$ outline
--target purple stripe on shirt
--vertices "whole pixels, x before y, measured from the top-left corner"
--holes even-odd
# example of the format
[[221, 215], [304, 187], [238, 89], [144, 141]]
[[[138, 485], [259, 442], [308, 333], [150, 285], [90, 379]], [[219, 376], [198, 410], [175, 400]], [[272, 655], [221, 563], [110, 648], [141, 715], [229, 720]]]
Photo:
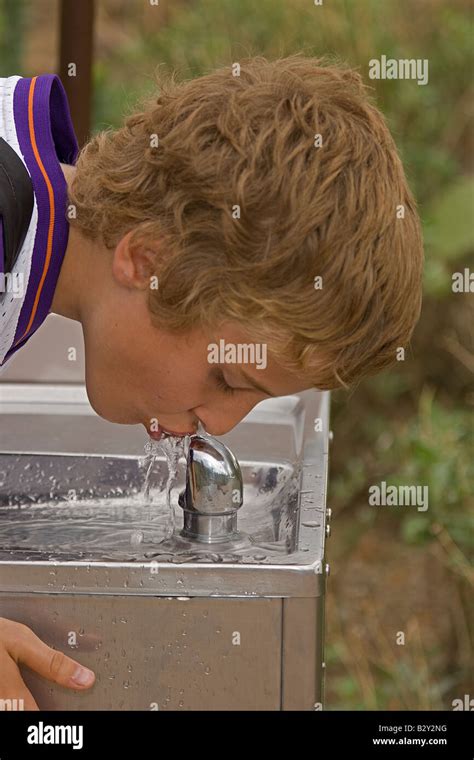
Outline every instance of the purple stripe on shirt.
[[0, 215], [0, 274], [4, 274], [5, 270], [5, 255], [3, 237], [3, 220]]
[[5, 358], [9, 358], [36, 330], [48, 316], [68, 241], [69, 225], [66, 217], [67, 201], [67, 185], [59, 163], [74, 164], [77, 158], [78, 146], [74, 132], [65, 91], [59, 77], [55, 75], [43, 75], [36, 78], [33, 100], [33, 115], [34, 133], [38, 152], [53, 189], [55, 212], [52, 253], [47, 274], [42, 289], [35, 317], [27, 335], [22, 338], [28, 324], [42, 275], [46, 257], [48, 232], [51, 210], [47, 185], [34, 155], [29, 131], [28, 114], [28, 102], [31, 78], [23, 78], [18, 81], [14, 93], [14, 117], [19, 145], [31, 177], [38, 210], [38, 222], [27, 290], [15, 334], [14, 345]]

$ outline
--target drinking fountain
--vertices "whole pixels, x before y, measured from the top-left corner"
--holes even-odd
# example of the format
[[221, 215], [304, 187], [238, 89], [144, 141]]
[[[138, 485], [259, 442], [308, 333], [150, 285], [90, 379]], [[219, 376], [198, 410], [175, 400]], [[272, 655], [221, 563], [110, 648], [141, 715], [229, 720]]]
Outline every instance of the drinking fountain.
[[213, 438], [196, 435], [191, 437], [188, 449], [186, 473], [186, 487], [179, 497], [179, 504], [184, 512], [184, 523], [181, 536], [204, 543], [221, 543], [237, 538], [237, 511], [242, 506], [243, 496], [243, 480], [239, 464], [233, 453], [221, 442]]
[[[142, 427], [117, 425], [98, 418], [90, 406], [81, 376], [54, 374], [47, 350], [32, 338], [36, 375], [25, 364], [25, 354], [0, 377], [0, 615], [30, 626], [44, 642], [76, 659], [97, 673], [93, 688], [80, 694], [54, 685], [25, 668], [21, 673], [41, 710], [319, 710], [324, 704], [324, 604], [328, 571], [325, 555], [330, 513], [326, 501], [330, 432], [329, 427], [330, 393], [313, 390], [261, 402], [232, 431], [218, 439], [199, 435], [190, 437], [185, 458], [181, 458], [174, 483], [167, 489], [168, 467], [164, 451], [151, 460], [144, 455], [145, 434]], [[41, 352], [48, 358], [47, 366], [38, 364]]]

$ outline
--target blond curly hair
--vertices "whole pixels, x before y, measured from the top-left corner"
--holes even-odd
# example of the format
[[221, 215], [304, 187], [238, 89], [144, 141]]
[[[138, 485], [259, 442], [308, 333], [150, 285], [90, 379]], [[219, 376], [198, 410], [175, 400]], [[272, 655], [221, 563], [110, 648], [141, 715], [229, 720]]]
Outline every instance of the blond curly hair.
[[174, 75], [157, 74], [158, 95], [127, 118], [120, 129], [101, 131], [79, 153], [76, 175], [69, 194], [78, 216], [72, 222], [87, 238], [100, 239], [111, 249], [130, 230], [134, 241], [161, 241], [163, 253], [157, 263], [158, 289], [150, 289], [149, 306], [154, 324], [181, 333], [197, 326], [215, 329], [224, 322], [238, 323], [257, 341], [264, 342], [280, 364], [321, 390], [348, 386], [361, 376], [376, 373], [395, 361], [397, 349], [407, 346], [421, 311], [423, 248], [419, 217], [395, 145], [382, 114], [375, 108], [359, 74], [346, 66], [297, 54], [270, 61], [260, 55], [240, 62], [240, 71], [226, 66], [198, 78], [177, 82]]

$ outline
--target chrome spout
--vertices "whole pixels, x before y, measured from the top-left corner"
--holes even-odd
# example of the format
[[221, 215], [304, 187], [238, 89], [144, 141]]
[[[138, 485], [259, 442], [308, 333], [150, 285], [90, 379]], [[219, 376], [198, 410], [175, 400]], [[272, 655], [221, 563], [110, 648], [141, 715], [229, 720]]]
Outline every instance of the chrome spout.
[[184, 523], [181, 535], [186, 538], [205, 543], [215, 543], [233, 539], [238, 536], [237, 525], [237, 512], [243, 502], [243, 481], [239, 463], [231, 451], [221, 442], [213, 438], [194, 435], [190, 441], [187, 458], [186, 487], [179, 497], [178, 502], [184, 512]]

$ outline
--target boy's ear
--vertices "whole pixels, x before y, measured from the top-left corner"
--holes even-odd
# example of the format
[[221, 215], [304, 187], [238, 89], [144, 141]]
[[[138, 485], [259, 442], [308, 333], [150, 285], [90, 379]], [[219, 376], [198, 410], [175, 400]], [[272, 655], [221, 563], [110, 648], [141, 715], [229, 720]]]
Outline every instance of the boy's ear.
[[139, 240], [131, 242], [132, 232], [128, 232], [118, 243], [113, 254], [112, 267], [113, 276], [120, 285], [130, 288], [143, 289], [150, 287], [150, 279], [156, 272], [156, 266], [158, 254], [158, 245], [151, 242], [147, 242]]

